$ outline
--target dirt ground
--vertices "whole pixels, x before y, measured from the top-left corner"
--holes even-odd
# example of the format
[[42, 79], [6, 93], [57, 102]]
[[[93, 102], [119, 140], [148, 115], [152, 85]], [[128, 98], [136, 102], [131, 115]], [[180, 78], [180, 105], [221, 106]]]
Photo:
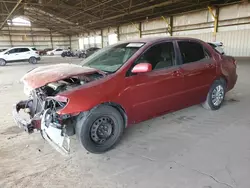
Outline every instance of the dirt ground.
[[219, 111], [209, 111], [204, 109], [199, 105], [153, 119], [136, 125], [126, 130], [122, 140], [116, 148], [104, 154], [98, 155], [90, 154], [79, 145], [74, 137], [71, 144], [73, 153], [68, 157], [62, 156], [43, 140], [38, 132], [30, 135], [19, 129], [12, 120], [12, 105], [16, 102], [27, 97], [23, 93], [23, 87], [19, 80], [23, 74], [34, 67], [63, 62], [80, 63], [79, 59], [45, 58], [37, 65], [31, 65], [27, 63], [17, 63], [9, 64], [5, 67], [0, 67], [0, 188], [16, 187], [21, 188], [95, 188], [234, 188], [250, 188], [250, 182], [250, 84], [249, 79], [250, 59], [239, 60], [238, 67], [239, 80], [234, 90], [227, 94], [226, 102]]

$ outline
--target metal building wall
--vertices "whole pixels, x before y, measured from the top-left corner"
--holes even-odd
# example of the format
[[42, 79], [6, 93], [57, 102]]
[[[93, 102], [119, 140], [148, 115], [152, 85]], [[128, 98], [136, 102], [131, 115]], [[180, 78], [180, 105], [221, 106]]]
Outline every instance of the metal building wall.
[[52, 32], [48, 29], [44, 28], [33, 27], [17, 26], [10, 26], [8, 27], [4, 27], [0, 32], [0, 49], [3, 48], [9, 48], [15, 46], [33, 46], [37, 48], [37, 49], [52, 48], [60, 47], [61, 48], [66, 48], [70, 46], [70, 42], [69, 37], [59, 33]]
[[[207, 42], [220, 41], [224, 43], [225, 47], [225, 51], [228, 55], [237, 56], [250, 56], [250, 3], [245, 4], [241, 3], [240, 4], [230, 5], [219, 8], [218, 27], [216, 35], [214, 32], [214, 18], [209, 10], [205, 10], [187, 13], [176, 15], [172, 17], [172, 36], [185, 37], [191, 37], [200, 39]], [[156, 19], [143, 21], [140, 23], [130, 23], [123, 25], [118, 26], [120, 27], [106, 28], [102, 28], [103, 40], [103, 47], [109, 45], [108, 38], [108, 34], [117, 32], [119, 40], [121, 41], [133, 39], [141, 37], [170, 36], [169, 32], [170, 21], [170, 17], [160, 17]], [[213, 10], [213, 14], [215, 14], [215, 10]]]
[[170, 36], [167, 29], [168, 27], [168, 23], [170, 23], [170, 19], [168, 18], [158, 18], [158, 19], [146, 21], [142, 22], [141, 28], [142, 32], [142, 38], [145, 38], [159, 36]]
[[212, 16], [208, 10], [204, 10], [204, 11], [195, 12], [182, 15], [178, 15], [173, 17], [173, 36], [186, 37], [191, 37], [200, 39], [208, 42], [213, 41], [213, 22], [214, 20]]
[[214, 20], [211, 14], [208, 10], [204, 11], [200, 11], [174, 17], [173, 26], [174, 31], [172, 36], [184, 36], [198, 38], [207, 42], [214, 41], [219, 41], [224, 43], [225, 49], [226, 54], [234, 56], [250, 56], [250, 3], [246, 4], [238, 4], [222, 7], [219, 10], [218, 28], [218, 32], [214, 36]]
[[119, 39], [120, 41], [124, 41], [132, 39], [140, 38], [140, 34], [139, 29], [140, 26], [139, 23], [132, 23], [124, 25], [123, 25], [119, 27]]
[[220, 8], [219, 17], [219, 25], [218, 32], [216, 36], [216, 40], [218, 41], [222, 41], [224, 43], [225, 47], [225, 52], [233, 56], [250, 56], [250, 5], [249, 3], [247, 4], [238, 4]]
[[70, 39], [71, 49], [74, 50], [78, 50], [79, 48], [79, 38], [76, 36], [71, 36]]

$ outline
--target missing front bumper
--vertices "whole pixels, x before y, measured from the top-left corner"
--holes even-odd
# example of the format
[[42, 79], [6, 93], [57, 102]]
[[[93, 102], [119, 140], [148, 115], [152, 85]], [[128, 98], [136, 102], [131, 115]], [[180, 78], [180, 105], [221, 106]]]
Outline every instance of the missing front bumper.
[[69, 154], [70, 152], [70, 139], [68, 136], [62, 129], [58, 128], [58, 124], [53, 123], [50, 121], [50, 109], [45, 110], [37, 119], [31, 119], [27, 120], [22, 117], [19, 113], [21, 109], [24, 110], [30, 111], [32, 104], [32, 100], [27, 100], [25, 101], [21, 101], [13, 106], [13, 110], [12, 112], [14, 121], [19, 127], [23, 129], [27, 132], [29, 133], [33, 133], [35, 129], [41, 131], [42, 136], [45, 140], [49, 142], [49, 144], [62, 154]]
[[53, 147], [59, 152], [63, 154], [69, 154], [70, 152], [70, 138], [64, 133], [63, 133], [62, 129], [57, 128], [55, 124], [46, 120], [50, 119], [50, 109], [47, 109], [43, 114], [41, 124], [41, 132], [44, 139], [48, 141], [52, 147]]

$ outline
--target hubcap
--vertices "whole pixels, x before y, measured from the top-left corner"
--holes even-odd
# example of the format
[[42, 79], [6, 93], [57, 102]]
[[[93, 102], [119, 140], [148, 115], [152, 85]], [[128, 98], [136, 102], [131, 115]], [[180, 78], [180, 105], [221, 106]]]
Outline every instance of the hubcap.
[[36, 63], [36, 59], [35, 58], [31, 58], [31, 63], [34, 63], [32, 64]]
[[5, 64], [4, 60], [0, 60], [0, 65], [4, 65]]
[[224, 96], [224, 88], [220, 85], [218, 85], [212, 92], [212, 101], [213, 105], [218, 106], [222, 103]]
[[100, 117], [95, 121], [91, 127], [91, 130], [90, 135], [92, 140], [98, 144], [101, 144], [108, 140], [112, 135], [113, 133], [113, 129], [114, 123], [112, 119], [108, 117]]

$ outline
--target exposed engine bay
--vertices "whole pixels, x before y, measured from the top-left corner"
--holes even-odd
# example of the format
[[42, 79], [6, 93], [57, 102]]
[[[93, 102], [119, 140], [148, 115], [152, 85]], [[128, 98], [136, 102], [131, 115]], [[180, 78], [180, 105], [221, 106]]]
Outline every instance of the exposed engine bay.
[[73, 90], [73, 89], [81, 86], [88, 83], [103, 77], [104, 76], [98, 73], [93, 74], [81, 76], [76, 76], [53, 82], [39, 88], [32, 90], [30, 94], [30, 97], [33, 101], [31, 116], [33, 116], [38, 113], [48, 108], [52, 109], [53, 111], [57, 111], [65, 106], [67, 102], [65, 101], [56, 100], [56, 95], [63, 92]]

